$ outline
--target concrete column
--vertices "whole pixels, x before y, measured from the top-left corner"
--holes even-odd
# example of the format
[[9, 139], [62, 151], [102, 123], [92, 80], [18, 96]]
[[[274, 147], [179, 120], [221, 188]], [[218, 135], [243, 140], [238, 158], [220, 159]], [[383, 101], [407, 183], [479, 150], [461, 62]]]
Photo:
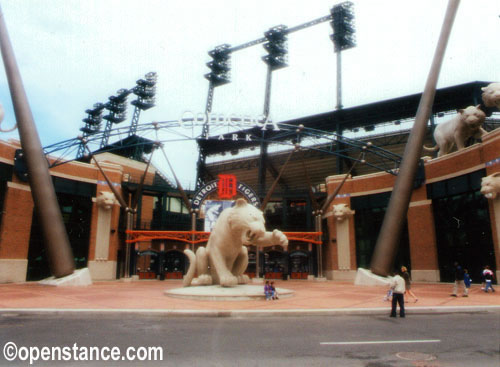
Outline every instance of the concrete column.
[[97, 196], [96, 201], [97, 211], [97, 220], [94, 253], [93, 259], [88, 261], [88, 266], [92, 279], [97, 280], [110, 280], [115, 278], [116, 272], [116, 261], [111, 261], [109, 257], [112, 217], [113, 208], [117, 203], [112, 193], [107, 191], [100, 191]]

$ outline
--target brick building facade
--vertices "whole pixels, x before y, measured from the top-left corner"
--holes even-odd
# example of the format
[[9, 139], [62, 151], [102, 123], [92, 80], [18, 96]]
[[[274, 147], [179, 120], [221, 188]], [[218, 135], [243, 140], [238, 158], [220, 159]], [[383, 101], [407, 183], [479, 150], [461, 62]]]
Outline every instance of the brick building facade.
[[[413, 280], [420, 281], [444, 281], [451, 280], [453, 262], [457, 261], [469, 270], [473, 279], [480, 282], [480, 270], [487, 264], [498, 270], [500, 266], [500, 198], [489, 200], [479, 193], [481, 178], [500, 171], [500, 129], [496, 129], [483, 137], [482, 142], [435, 159], [425, 158], [425, 181], [413, 191], [407, 215], [405, 228], [401, 237], [400, 250], [394, 266], [403, 265], [411, 268]], [[380, 221], [376, 224], [374, 233], [364, 234], [362, 230], [377, 220], [377, 213], [385, 210], [396, 177], [386, 172], [348, 178], [332, 205], [346, 204], [356, 213], [347, 219], [349, 224], [346, 228], [341, 228], [333, 217], [328, 218], [329, 237], [325, 249], [325, 265], [328, 279], [354, 279], [357, 267], [369, 267], [369, 261], [364, 261], [364, 257], [370, 257], [377, 235], [376, 231], [380, 228]], [[333, 192], [342, 180], [343, 174], [326, 178], [328, 193]], [[340, 266], [340, 258], [349, 258], [349, 266]], [[363, 250], [363, 241], [369, 243]], [[362, 216], [371, 216], [368, 220]]]
[[[500, 171], [500, 128], [486, 135], [481, 143], [436, 159], [425, 159], [425, 180], [413, 192], [401, 240], [401, 248], [394, 265], [403, 264], [410, 268], [414, 281], [448, 281], [452, 263], [458, 261], [468, 268], [474, 280], [479, 281], [477, 274], [485, 264], [500, 269], [500, 198], [489, 200], [479, 193], [481, 178]], [[77, 267], [88, 267], [94, 280], [108, 280], [124, 277], [124, 255], [125, 247], [124, 214], [116, 200], [108, 212], [99, 205], [98, 195], [102, 192], [110, 192], [105, 179], [94, 164], [73, 161], [50, 169], [73, 250]], [[356, 176], [347, 180], [332, 205], [347, 204], [355, 213], [341, 226], [331, 215], [327, 220], [328, 236], [322, 246], [323, 274], [329, 279], [352, 280], [358, 267], [368, 267], [373, 249], [395, 179], [394, 175], [384, 172]], [[20, 148], [18, 141], [0, 141], [0, 283], [41, 279], [48, 274], [36, 218], [33, 214], [33, 204], [28, 183], [21, 180], [15, 172], [14, 165], [15, 150]], [[158, 278], [166, 270], [177, 277], [185, 272], [187, 263], [182, 252], [187, 244], [170, 241], [137, 243], [132, 249], [131, 275], [142, 272]], [[167, 217], [170, 230], [190, 230], [190, 215], [184, 211], [175, 189], [171, 187], [162, 192], [146, 190], [141, 199], [134, 225], [135, 229], [153, 229], [161, 209], [160, 217]], [[131, 183], [138, 182], [147, 164], [104, 152], [97, 156], [107, 176], [128, 201], [134, 193]], [[290, 277], [294, 261], [305, 266], [304, 275], [317, 275], [317, 245], [294, 243], [286, 260]], [[343, 175], [326, 177], [327, 192], [332, 192], [342, 179]], [[152, 182], [155, 178], [156, 170], [151, 166], [145, 181]], [[271, 252], [264, 254], [270, 259], [276, 257], [276, 265], [283, 252]], [[272, 217], [267, 217], [268, 227], [276, 228], [280, 224]], [[300, 206], [294, 209], [300, 215], [306, 209]], [[184, 223], [178, 219], [181, 212], [184, 216]]]

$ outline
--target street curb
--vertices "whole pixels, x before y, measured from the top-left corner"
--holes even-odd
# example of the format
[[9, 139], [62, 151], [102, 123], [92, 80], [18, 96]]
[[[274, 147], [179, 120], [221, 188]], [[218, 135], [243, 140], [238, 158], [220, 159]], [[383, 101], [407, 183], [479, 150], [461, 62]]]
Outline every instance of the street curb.
[[[274, 317], [327, 316], [364, 315], [387, 315], [390, 311], [390, 307], [379, 307], [377, 308], [323, 309], [292, 309], [270, 310], [193, 310], [137, 309], [67, 309], [45, 308], [0, 308], [0, 317], [18, 316], [16, 314], [24, 314], [28, 315], [32, 314], [75, 315], [133, 315], [152, 316], [175, 317]], [[439, 314], [448, 313], [477, 313], [481, 312], [500, 313], [500, 306], [452, 306], [448, 307], [415, 307], [406, 309], [407, 315]]]

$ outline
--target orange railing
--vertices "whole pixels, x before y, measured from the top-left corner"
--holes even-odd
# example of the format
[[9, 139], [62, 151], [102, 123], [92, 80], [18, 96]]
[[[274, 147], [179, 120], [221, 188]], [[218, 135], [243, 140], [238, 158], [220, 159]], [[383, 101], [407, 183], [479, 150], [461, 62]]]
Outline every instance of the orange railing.
[[[190, 244], [195, 244], [207, 242], [210, 234], [210, 232], [198, 231], [156, 231], [134, 230], [127, 230], [126, 232], [129, 237], [126, 241], [127, 243], [146, 242], [153, 240], [157, 240], [161, 239], [166, 240], [171, 240], [189, 243]], [[289, 241], [297, 241], [318, 244], [322, 243], [321, 238], [322, 232], [284, 232]]]

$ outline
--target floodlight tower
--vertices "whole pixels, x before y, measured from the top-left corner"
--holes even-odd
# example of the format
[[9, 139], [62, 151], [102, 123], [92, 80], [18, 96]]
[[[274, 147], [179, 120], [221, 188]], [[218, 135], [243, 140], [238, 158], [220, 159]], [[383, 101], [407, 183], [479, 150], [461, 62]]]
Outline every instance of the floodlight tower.
[[341, 51], [356, 47], [353, 2], [347, 1], [334, 6], [331, 10], [331, 16], [332, 18], [331, 25], [333, 29], [333, 33], [330, 37], [334, 44], [334, 50], [337, 55], [337, 109], [342, 109], [341, 71]]
[[264, 116], [268, 119], [270, 107], [271, 84], [272, 78], [272, 72], [285, 67], [288, 66], [288, 61], [287, 28], [285, 25], [280, 25], [270, 29], [266, 32], [264, 34], [266, 41], [263, 46], [268, 53], [268, 55], [263, 56], [262, 59], [268, 66], [267, 71], [266, 87], [264, 107]]
[[129, 136], [136, 134], [140, 114], [141, 110], [146, 110], [155, 106], [156, 85], [157, 81], [157, 72], [150, 72], [145, 75], [145, 79], [141, 79], [137, 80], [136, 85], [132, 90], [132, 91], [138, 98], [130, 103], [135, 106], [129, 132]]
[[[262, 47], [269, 53], [261, 58], [267, 65], [266, 85], [263, 115], [265, 119], [269, 119], [271, 93], [272, 77], [273, 70], [274, 71], [288, 66], [288, 49], [287, 40], [288, 28], [284, 25], [280, 25], [269, 29], [264, 35], [266, 40]], [[268, 144], [263, 138], [260, 147], [260, 153], [258, 177], [259, 187], [259, 195], [264, 198], [265, 195], [266, 168]], [[266, 131], [262, 131], [263, 137], [264, 139]]]
[[[223, 44], [216, 47], [208, 53], [212, 60], [206, 64], [212, 72], [205, 74], [205, 78], [209, 81], [209, 87], [205, 111], [206, 117], [207, 117], [202, 130], [202, 138], [208, 137], [209, 131], [209, 115], [212, 109], [214, 90], [217, 87], [230, 83], [230, 70], [231, 46], [228, 44]], [[205, 177], [205, 173], [206, 155], [200, 146], [199, 149], [199, 155], [197, 163], [197, 169], [196, 188], [199, 188], [204, 183]]]
[[[341, 51], [356, 47], [355, 32], [354, 17], [353, 2], [348, 1], [335, 5], [331, 10], [331, 25], [333, 29], [333, 33], [330, 37], [334, 45], [334, 52], [336, 53], [337, 75], [337, 87], [336, 96], [337, 100], [336, 109], [339, 110], [343, 108], [342, 101], [342, 76]], [[340, 156], [337, 156], [337, 169], [339, 175], [343, 170], [343, 162]], [[341, 136], [343, 132], [340, 123], [337, 122], [336, 129], [336, 133]], [[342, 149], [342, 144], [338, 143], [336, 146], [338, 151]]]
[[[83, 137], [82, 141], [91, 135], [95, 134], [100, 131], [102, 119], [102, 112], [105, 107], [103, 103], [97, 103], [93, 105], [93, 109], [87, 109], [85, 112], [89, 115], [82, 120], [86, 125], [79, 130], [83, 132]], [[80, 143], [77, 154], [77, 158], [82, 158], [85, 154], [85, 144]]]
[[109, 97], [109, 102], [105, 103], [105, 108], [111, 112], [107, 115], [102, 117], [107, 120], [103, 135], [101, 142], [100, 147], [101, 148], [105, 147], [108, 143], [110, 132], [113, 124], [122, 122], [126, 120], [127, 99], [128, 95], [133, 91], [126, 89], [121, 89], [117, 91], [117, 95]]

